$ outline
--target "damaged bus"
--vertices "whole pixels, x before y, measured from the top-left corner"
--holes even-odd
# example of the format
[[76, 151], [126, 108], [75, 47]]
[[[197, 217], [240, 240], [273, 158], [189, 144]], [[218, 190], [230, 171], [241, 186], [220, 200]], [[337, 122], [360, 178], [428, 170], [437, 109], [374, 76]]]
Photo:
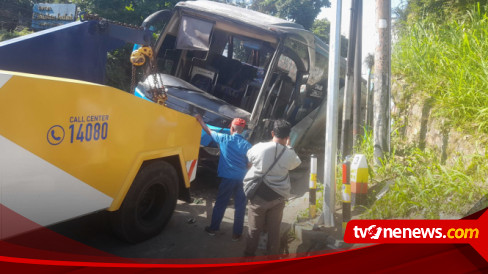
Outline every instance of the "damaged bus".
[[[245, 119], [248, 125], [246, 136], [252, 143], [269, 139], [273, 120], [282, 118], [287, 120], [293, 125], [291, 140], [293, 146], [302, 147], [306, 144], [323, 144], [325, 128], [328, 46], [312, 33], [304, 29], [301, 25], [251, 10], [210, 1], [190, 1], [178, 3], [173, 11], [160, 11], [153, 14], [144, 21], [143, 27], [152, 29], [156, 37], [150, 46], [155, 52], [151, 66], [143, 67], [144, 76], [134, 89], [136, 96], [157, 102], [159, 98], [155, 90], [165, 90], [165, 105], [176, 110], [192, 115], [199, 113], [212, 130], [227, 131], [233, 118], [237, 117]], [[203, 133], [202, 142], [203, 147], [212, 147], [211, 139]], [[342, 59], [341, 69], [345, 67]], [[341, 70], [341, 78], [345, 73]], [[340, 110], [342, 105], [339, 101]]]

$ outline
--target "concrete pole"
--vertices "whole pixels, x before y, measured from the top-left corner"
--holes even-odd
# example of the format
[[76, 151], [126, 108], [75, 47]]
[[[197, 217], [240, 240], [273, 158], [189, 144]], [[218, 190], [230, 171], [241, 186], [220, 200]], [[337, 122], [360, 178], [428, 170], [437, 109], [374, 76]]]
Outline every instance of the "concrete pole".
[[391, 31], [391, 5], [390, 0], [376, 0], [376, 12], [377, 18], [376, 22], [378, 30], [378, 44], [376, 48], [375, 59], [374, 88], [374, 151], [375, 165], [381, 165], [380, 159], [383, 159], [385, 153], [389, 153], [389, 126], [390, 122], [389, 118], [390, 78], [390, 53]]
[[356, 33], [355, 57], [354, 64], [354, 85], [353, 108], [353, 146], [356, 147], [359, 143], [360, 138], [361, 114], [361, 89], [362, 75], [361, 71], [362, 65], [362, 8], [363, 2], [362, 0], [358, 0], [357, 9], [357, 17], [356, 24], [357, 22]]
[[372, 68], [368, 68], [367, 90], [366, 105], [366, 125], [368, 130], [372, 130], [373, 118], [373, 105], [372, 98], [373, 92], [371, 87], [372, 83]]
[[310, 163], [310, 170], [309, 191], [309, 217], [311, 218], [315, 218], [316, 214], [316, 199], [317, 177], [317, 159], [316, 155], [312, 154], [311, 156]]
[[357, 2], [360, 0], [351, 0], [351, 12], [350, 19], [349, 34], [347, 58], [344, 95], [343, 106], [342, 124], [341, 141], [341, 156], [344, 160], [344, 158], [352, 153], [352, 113], [354, 76], [354, 56], [355, 52], [354, 48], [356, 44], [356, 18]]
[[324, 193], [323, 214], [325, 227], [334, 227], [335, 198], [336, 186], [336, 182], [335, 178], [337, 157], [338, 127], [338, 101], [339, 85], [340, 63], [340, 45], [341, 39], [340, 35], [341, 25], [341, 18], [342, 0], [336, 0], [336, 17], [331, 23], [331, 27], [329, 55], [327, 100], [326, 137], [325, 143], [324, 176]]

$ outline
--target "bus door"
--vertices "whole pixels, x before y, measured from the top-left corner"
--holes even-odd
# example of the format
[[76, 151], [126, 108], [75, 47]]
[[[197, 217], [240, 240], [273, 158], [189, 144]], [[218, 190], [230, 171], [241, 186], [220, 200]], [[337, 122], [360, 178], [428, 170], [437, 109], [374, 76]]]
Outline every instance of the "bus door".
[[308, 46], [293, 38], [287, 38], [284, 42], [284, 47], [275, 65], [269, 72], [270, 81], [263, 96], [258, 99], [262, 101], [255, 104], [262, 104], [260, 118], [253, 132], [253, 141], [259, 141], [271, 139], [271, 132], [274, 120], [280, 119], [284, 119], [288, 121], [293, 125], [305, 116], [301, 108], [304, 102], [302, 94], [304, 90], [302, 87], [306, 82], [308, 78], [308, 70], [309, 66], [308, 59]]

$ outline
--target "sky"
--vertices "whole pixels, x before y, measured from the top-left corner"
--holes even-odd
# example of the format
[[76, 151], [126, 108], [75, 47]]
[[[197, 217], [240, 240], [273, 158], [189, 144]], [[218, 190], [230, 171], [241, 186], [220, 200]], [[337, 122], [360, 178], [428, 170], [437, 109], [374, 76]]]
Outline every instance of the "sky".
[[[362, 59], [364, 60], [368, 53], [374, 54], [375, 49], [378, 39], [376, 29], [376, 0], [363, 0], [363, 15], [362, 52]], [[351, 0], [342, 0], [341, 30], [341, 34], [348, 38], [349, 35], [350, 12], [351, 4]], [[331, 8], [323, 8], [317, 19], [327, 18], [331, 22], [335, 19], [337, 0], [330, 0], [331, 4]], [[391, 0], [391, 5], [392, 9], [400, 5], [403, 0]], [[367, 72], [367, 68], [363, 64], [362, 73], [364, 76]], [[329, 40], [324, 42], [329, 43]]]

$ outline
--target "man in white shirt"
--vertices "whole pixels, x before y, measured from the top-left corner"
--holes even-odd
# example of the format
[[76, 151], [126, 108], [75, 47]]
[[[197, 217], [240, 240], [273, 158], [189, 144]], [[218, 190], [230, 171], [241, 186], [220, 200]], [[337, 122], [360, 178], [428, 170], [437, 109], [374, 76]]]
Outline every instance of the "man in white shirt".
[[[260, 234], [264, 230], [268, 233], [267, 254], [278, 254], [280, 241], [279, 239], [280, 229], [286, 199], [290, 196], [291, 183], [290, 185], [289, 171], [300, 165], [301, 161], [293, 149], [289, 146], [290, 142], [289, 136], [291, 129], [291, 125], [287, 121], [281, 120], [276, 120], [274, 124], [272, 132], [273, 139], [269, 142], [263, 142], [255, 145], [246, 153], [251, 166], [244, 179], [244, 185], [252, 181], [254, 177], [261, 176], [267, 172], [262, 184], [257, 190], [255, 196], [249, 201], [248, 210], [248, 224], [249, 230], [246, 239], [246, 248], [243, 256], [254, 256], [258, 245]], [[280, 157], [272, 168], [268, 172], [274, 161]]]

